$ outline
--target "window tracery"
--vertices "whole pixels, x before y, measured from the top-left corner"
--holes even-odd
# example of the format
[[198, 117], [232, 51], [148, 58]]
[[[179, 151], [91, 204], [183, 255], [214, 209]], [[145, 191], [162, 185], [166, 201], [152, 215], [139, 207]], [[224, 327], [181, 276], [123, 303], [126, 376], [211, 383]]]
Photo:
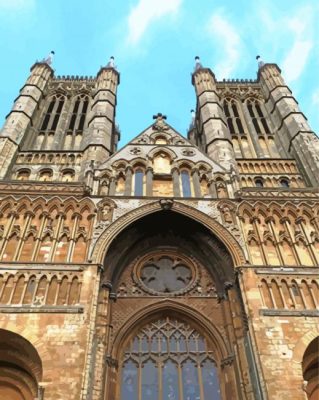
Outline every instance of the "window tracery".
[[59, 121], [63, 110], [65, 101], [65, 97], [60, 94], [55, 94], [51, 99], [46, 112], [42, 120], [39, 133], [35, 139], [34, 143], [34, 147], [39, 150], [42, 149], [50, 149], [52, 145], [54, 137], [55, 132], [58, 126]]
[[205, 339], [187, 323], [170, 317], [166, 317], [152, 322], [142, 328], [130, 342], [125, 351], [121, 363], [121, 381], [120, 396], [121, 400], [145, 399], [156, 400], [172, 399], [207, 400], [213, 398], [217, 400], [220, 399], [220, 393], [218, 373], [212, 351], [208, 347]]
[[250, 140], [244, 118], [240, 105], [237, 101], [231, 98], [224, 99], [223, 107], [226, 118], [227, 124], [232, 137], [232, 141], [234, 148], [235, 153], [237, 157], [254, 157], [253, 145]]
[[139, 260], [135, 265], [133, 275], [136, 282], [143, 290], [153, 294], [173, 294], [184, 293], [194, 287], [198, 280], [198, 272], [194, 262], [187, 257], [181, 255], [171, 250], [164, 250], [159, 252], [152, 252]]

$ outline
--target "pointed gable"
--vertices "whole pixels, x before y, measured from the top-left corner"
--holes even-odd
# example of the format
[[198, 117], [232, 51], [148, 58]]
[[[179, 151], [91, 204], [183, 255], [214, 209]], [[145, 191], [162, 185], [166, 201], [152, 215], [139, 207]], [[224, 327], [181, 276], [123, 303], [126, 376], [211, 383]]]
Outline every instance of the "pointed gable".
[[154, 116], [155, 122], [143, 131], [120, 150], [99, 167], [99, 170], [112, 169], [114, 165], [116, 166], [122, 161], [125, 163], [135, 164], [139, 162], [144, 163], [147, 167], [156, 154], [162, 152], [167, 153], [176, 165], [180, 165], [183, 161], [189, 162], [191, 167], [199, 167], [206, 164], [206, 168], [215, 173], [217, 172], [224, 173], [225, 169], [212, 160], [166, 122], [166, 117], [161, 114]]

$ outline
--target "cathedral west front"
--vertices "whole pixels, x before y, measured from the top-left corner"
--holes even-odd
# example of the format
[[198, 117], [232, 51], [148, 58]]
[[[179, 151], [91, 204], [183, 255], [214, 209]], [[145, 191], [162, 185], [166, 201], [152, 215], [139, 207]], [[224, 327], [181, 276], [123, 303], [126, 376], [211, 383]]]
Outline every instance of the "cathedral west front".
[[34, 64], [7, 117], [0, 135], [0, 400], [319, 400], [319, 394], [319, 139], [312, 130], [276, 64], [259, 63], [257, 79], [217, 81], [211, 69], [204, 67], [197, 56], [191, 83], [194, 87], [196, 104], [186, 138], [169, 124], [169, 117], [159, 113], [150, 117], [150, 125], [118, 151], [120, 132], [115, 120], [120, 74], [112, 60], [93, 77], [55, 76], [51, 56]]

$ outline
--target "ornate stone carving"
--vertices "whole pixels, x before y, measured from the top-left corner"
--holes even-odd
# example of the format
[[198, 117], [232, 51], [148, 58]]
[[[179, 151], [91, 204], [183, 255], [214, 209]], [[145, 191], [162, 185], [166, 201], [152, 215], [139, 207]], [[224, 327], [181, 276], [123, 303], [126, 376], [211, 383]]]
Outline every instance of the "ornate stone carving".
[[153, 116], [153, 119], [156, 119], [156, 121], [152, 126], [153, 130], [159, 131], [160, 132], [167, 131], [169, 128], [165, 121], [166, 120], [166, 116], [161, 114], [162, 113], [158, 113], [158, 114]]
[[140, 155], [142, 153], [142, 149], [139, 147], [134, 147], [129, 150], [130, 154], [135, 155]]
[[173, 207], [174, 201], [170, 199], [160, 199], [159, 202], [160, 205], [163, 210], [169, 210]]
[[191, 157], [195, 156], [196, 153], [194, 149], [191, 149], [187, 148], [182, 150], [182, 155], [189, 157]]

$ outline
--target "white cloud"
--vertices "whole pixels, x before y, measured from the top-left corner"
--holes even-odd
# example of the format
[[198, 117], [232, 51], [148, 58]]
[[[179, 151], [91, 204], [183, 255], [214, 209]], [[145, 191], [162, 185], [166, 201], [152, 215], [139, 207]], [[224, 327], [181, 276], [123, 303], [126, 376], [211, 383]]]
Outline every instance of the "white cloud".
[[288, 29], [293, 35], [293, 42], [292, 46], [285, 57], [282, 64], [285, 77], [288, 82], [292, 82], [298, 79], [303, 72], [306, 66], [312, 49], [314, 44], [312, 37], [312, 31], [308, 28], [312, 26], [311, 22], [313, 14], [313, 10], [310, 8], [306, 8], [298, 11], [298, 14], [287, 20], [286, 25]]
[[18, 11], [23, 9], [24, 10], [30, 8], [32, 8], [35, 4], [35, 0], [0, 0], [0, 10], [9, 11]]
[[231, 77], [230, 76], [236, 68], [239, 62], [241, 49], [240, 48], [241, 43], [240, 38], [236, 30], [222, 15], [218, 14], [213, 14], [210, 19], [208, 26], [208, 31], [214, 41], [218, 43], [221, 48], [222, 52], [222, 58], [220, 62], [214, 68], [218, 77], [218, 79]]
[[140, 40], [152, 22], [164, 16], [177, 13], [181, 5], [182, 0], [139, 0], [138, 4], [133, 8], [128, 18], [129, 32], [128, 42], [132, 44], [135, 44], [140, 41]]

